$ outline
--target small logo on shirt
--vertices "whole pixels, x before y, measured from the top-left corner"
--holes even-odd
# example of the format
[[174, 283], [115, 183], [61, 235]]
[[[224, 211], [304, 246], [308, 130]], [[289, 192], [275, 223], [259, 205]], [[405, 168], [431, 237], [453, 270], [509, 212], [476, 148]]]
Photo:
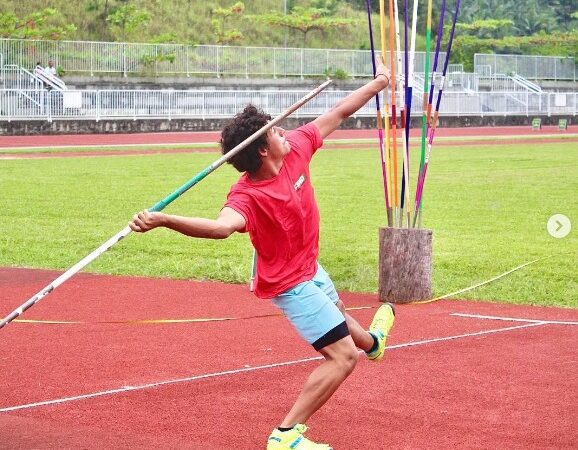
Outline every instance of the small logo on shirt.
[[304, 183], [306, 179], [305, 175], [303, 174], [302, 173], [295, 183], [294, 186], [295, 191], [298, 191]]

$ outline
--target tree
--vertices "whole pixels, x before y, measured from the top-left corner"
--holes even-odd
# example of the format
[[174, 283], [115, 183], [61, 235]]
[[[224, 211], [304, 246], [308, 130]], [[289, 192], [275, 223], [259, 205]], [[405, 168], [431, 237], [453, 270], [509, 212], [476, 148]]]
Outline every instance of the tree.
[[[348, 3], [352, 8], [360, 10], [365, 10], [366, 8], [366, 0], [345, 0], [345, 3]], [[373, 12], [379, 12], [379, 1], [381, 0], [370, 0], [370, 7]]]
[[509, 19], [498, 20], [492, 19], [487, 19], [485, 20], [477, 20], [471, 23], [458, 23], [456, 26], [459, 34], [463, 33], [483, 39], [486, 38], [502, 38], [509, 34], [509, 31], [513, 25], [513, 21]]
[[343, 28], [354, 24], [358, 21], [354, 19], [335, 17], [329, 17], [326, 9], [306, 8], [299, 6], [295, 6], [287, 15], [277, 12], [260, 15], [250, 16], [252, 20], [270, 25], [285, 28], [302, 33], [302, 47], [306, 46], [308, 33], [316, 30], [324, 33], [330, 29]]
[[555, 16], [557, 20], [558, 25], [564, 30], [571, 31], [577, 28], [576, 20], [578, 20], [578, 6], [575, 0], [552, 0], [549, 4], [549, 9], [555, 12]]
[[[88, 31], [96, 34], [96, 35], [109, 40], [112, 36], [109, 29], [107, 19], [110, 13], [118, 6], [115, 4], [116, 0], [90, 0], [86, 7], [86, 11], [91, 14], [95, 14], [94, 20], [90, 20], [87, 25]], [[119, 0], [123, 2], [127, 0]]]
[[238, 30], [233, 29], [229, 30], [226, 30], [226, 23], [229, 18], [236, 16], [241, 16], [244, 11], [244, 4], [241, 2], [237, 2], [231, 6], [223, 8], [219, 7], [215, 7], [211, 9], [211, 16], [216, 18], [211, 20], [211, 22], [216, 39], [216, 43], [223, 45], [228, 45], [235, 41], [241, 40], [243, 38], [243, 34]]
[[[323, 10], [327, 16], [334, 16], [337, 12], [341, 2], [341, 0], [311, 0], [311, 7], [315, 9]], [[291, 9], [295, 8], [293, 6]]]
[[106, 19], [109, 13], [109, 8], [113, 0], [90, 0], [86, 8], [87, 12], [96, 12], [103, 21], [106, 22]]
[[514, 22], [514, 26], [515, 34], [519, 36], [530, 36], [542, 31], [550, 33], [556, 30], [557, 24], [556, 13], [550, 8], [544, 8], [533, 2], [524, 1], [516, 4], [512, 6], [511, 14], [511, 18]]
[[0, 13], [0, 37], [8, 38], [27, 39], [46, 39], [55, 40], [64, 39], [76, 31], [76, 26], [72, 24], [57, 25], [56, 22], [61, 19], [59, 11], [54, 8], [45, 8], [43, 10], [31, 13], [21, 18], [17, 17], [14, 13]]
[[550, 32], [562, 29], [572, 29], [567, 26], [571, 21], [571, 13], [575, 8], [575, 0], [555, 0], [549, 3], [549, 7], [545, 8], [534, 0], [479, 0], [468, 2], [463, 2], [460, 14], [460, 22], [472, 22], [491, 19], [504, 20], [512, 20], [514, 25], [512, 30], [517, 36], [532, 35], [541, 31]]
[[563, 56], [575, 56], [578, 45], [578, 31], [575, 30], [570, 32], [557, 32], [549, 34], [543, 32], [530, 36], [509, 36], [499, 39], [480, 39], [474, 36], [456, 34], [452, 49], [452, 61], [464, 64], [465, 70], [473, 71], [474, 54], [481, 53], [514, 54]]
[[151, 14], [145, 9], [138, 9], [134, 4], [127, 4], [114, 9], [112, 13], [108, 15], [106, 20], [109, 24], [110, 29], [113, 35], [118, 39], [125, 41], [140, 27], [145, 26], [151, 21]]

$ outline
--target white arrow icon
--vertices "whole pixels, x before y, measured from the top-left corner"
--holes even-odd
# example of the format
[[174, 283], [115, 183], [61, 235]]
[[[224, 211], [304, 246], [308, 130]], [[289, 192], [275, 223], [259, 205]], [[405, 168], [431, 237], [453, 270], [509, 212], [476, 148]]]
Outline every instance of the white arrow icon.
[[571, 224], [570, 219], [566, 216], [562, 214], [555, 214], [549, 218], [547, 225], [547, 229], [550, 235], [558, 239], [566, 237], [570, 233], [571, 229]]

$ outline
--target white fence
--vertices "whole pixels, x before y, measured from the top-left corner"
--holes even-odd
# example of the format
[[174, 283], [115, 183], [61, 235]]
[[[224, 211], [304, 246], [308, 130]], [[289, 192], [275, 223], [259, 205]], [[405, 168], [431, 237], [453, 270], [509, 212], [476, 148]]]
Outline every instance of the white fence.
[[[277, 115], [308, 92], [302, 91], [192, 91], [164, 90], [158, 91], [136, 90], [60, 91], [0, 89], [0, 120], [7, 121], [14, 120], [105, 119], [128, 119], [157, 118], [165, 119], [188, 118], [224, 118], [233, 116], [248, 103], [252, 103], [273, 115]], [[483, 93], [471, 92], [445, 92], [442, 101], [441, 116], [540, 115], [576, 115], [578, 111], [578, 93], [539, 93], [519, 92]], [[320, 115], [351, 92], [348, 91], [329, 90], [323, 92], [296, 112], [295, 116], [310, 117]], [[416, 92], [412, 100], [414, 106], [413, 117], [421, 116], [422, 95]], [[370, 102], [358, 112], [357, 116], [375, 116], [374, 103]], [[399, 105], [404, 99], [398, 98]]]
[[[372, 73], [369, 50], [310, 49], [290, 48], [219, 46], [206, 45], [158, 44], [70, 41], [25, 40], [2, 38], [0, 42], [0, 60], [5, 64], [14, 64], [32, 69], [38, 60], [44, 63], [52, 59], [68, 73], [85, 73], [93, 75], [97, 73], [136, 74], [175, 75], [244, 76], [301, 77], [322, 75], [339, 69], [346, 75], [352, 77], [368, 77]], [[538, 80], [576, 80], [576, 62], [574, 57], [515, 55], [475, 54], [474, 59], [475, 73], [487, 75], [516, 73], [526, 78]], [[418, 72], [424, 67], [425, 53], [417, 52], [415, 66]], [[446, 55], [441, 53], [440, 68]]]
[[[311, 49], [303, 48], [246, 47], [201, 45], [121, 43], [101, 42], [0, 39], [0, 54], [4, 56], [4, 64], [14, 64], [29, 68], [35, 67], [37, 61], [46, 62], [51, 59], [68, 73], [84, 73], [92, 75], [96, 73], [137, 74], [172, 75], [245, 76], [287, 77], [292, 76], [298, 77], [317, 76], [331, 74], [338, 70], [348, 77], [369, 77], [372, 73], [370, 50]], [[424, 66], [425, 52], [416, 52], [415, 66], [417, 71]], [[445, 53], [441, 52], [439, 62], [441, 68], [445, 58]]]
[[555, 80], [572, 81], [576, 82], [576, 62], [574, 57], [550, 56], [508, 55], [498, 54], [474, 54], [474, 61], [475, 72], [481, 75], [490, 76], [494, 74], [517, 74], [527, 79], [542, 80]]

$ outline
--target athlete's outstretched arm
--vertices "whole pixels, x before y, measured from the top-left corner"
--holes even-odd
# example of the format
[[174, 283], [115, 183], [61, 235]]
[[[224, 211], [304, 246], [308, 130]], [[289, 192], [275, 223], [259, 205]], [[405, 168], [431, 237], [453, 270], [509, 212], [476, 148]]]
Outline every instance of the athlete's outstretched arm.
[[219, 239], [224, 239], [228, 237], [236, 231], [244, 231], [246, 224], [244, 217], [233, 209], [229, 207], [224, 207], [220, 212], [218, 218], [215, 220], [203, 218], [187, 217], [166, 214], [161, 212], [151, 212], [147, 210], [143, 210], [135, 215], [129, 225], [132, 230], [138, 232], [145, 232], [158, 227], [163, 227], [171, 229], [185, 235], [198, 238]]
[[368, 83], [350, 94], [345, 98], [336, 104], [333, 108], [316, 119], [314, 121], [323, 138], [325, 138], [339, 127], [343, 120], [347, 119], [374, 97], [377, 93], [386, 88], [389, 84], [390, 70], [378, 60], [376, 73], [376, 77]]

